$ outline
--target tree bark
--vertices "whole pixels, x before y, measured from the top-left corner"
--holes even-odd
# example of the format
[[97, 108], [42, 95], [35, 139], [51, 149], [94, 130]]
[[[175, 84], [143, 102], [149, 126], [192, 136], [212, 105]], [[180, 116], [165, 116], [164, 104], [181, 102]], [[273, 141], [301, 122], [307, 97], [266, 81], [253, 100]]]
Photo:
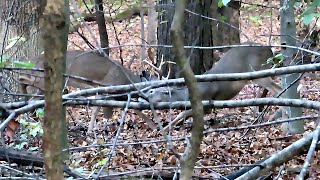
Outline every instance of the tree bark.
[[[291, 37], [296, 37], [296, 27], [294, 11], [294, 1], [289, 1], [281, 0], [280, 3], [281, 8], [280, 13], [280, 23], [281, 38], [281, 42], [287, 45], [296, 46], [296, 40]], [[291, 134], [302, 133], [304, 132], [304, 121], [297, 121], [293, 122], [287, 124], [286, 131]], [[294, 99], [300, 99], [300, 94], [296, 91], [299, 84], [299, 81], [295, 82], [286, 92], [286, 97]], [[294, 65], [297, 63], [297, 59], [292, 59], [296, 53], [296, 49], [286, 48], [286, 50], [282, 52], [291, 62], [286, 62], [287, 65]], [[302, 116], [302, 109], [295, 107], [282, 108], [284, 112], [285, 110], [290, 118]], [[299, 74], [290, 74], [282, 77], [282, 84], [285, 89], [287, 87], [299, 77]], [[286, 4], [283, 3], [286, 2]]]
[[[39, 54], [43, 50], [40, 48], [39, 27], [39, 20], [44, 8], [44, 0], [31, 0], [27, 2], [19, 1], [4, 0], [0, 2], [0, 20], [1, 24], [0, 29], [0, 53], [2, 57], [11, 57], [6, 61], [24, 61], [28, 58]], [[13, 71], [9, 71], [4, 69], [0, 69], [1, 76], [0, 81], [0, 102], [10, 102], [29, 99], [27, 97], [19, 96], [15, 96], [15, 94], [20, 93], [26, 94], [23, 87], [16, 80], [19, 74]], [[10, 141], [14, 140], [15, 130], [20, 125], [18, 121], [12, 120], [14, 121], [9, 122], [6, 134]]]
[[182, 71], [187, 86], [189, 91], [190, 99], [192, 109], [193, 119], [193, 126], [191, 138], [184, 154], [181, 158], [181, 175], [180, 179], [185, 180], [189, 180], [192, 176], [195, 163], [200, 152], [200, 145], [202, 141], [204, 128], [203, 118], [204, 116], [204, 112], [199, 89], [197, 85], [197, 81], [191, 68], [187, 61], [186, 54], [184, 48], [183, 32], [182, 29], [184, 21], [184, 11], [186, 4], [186, 0], [177, 0], [176, 3], [174, 19], [173, 19], [170, 32], [172, 37], [173, 50], [177, 60], [177, 64]]
[[[16, 60], [22, 61], [30, 57], [39, 54], [41, 51], [39, 39], [39, 18], [43, 12], [45, 0], [31, 0], [26, 2], [22, 1], [2, 0], [0, 3], [0, 20], [1, 24], [0, 29], [0, 54], [3, 56], [7, 56], [11, 58], [7, 61]], [[14, 95], [5, 95], [1, 93], [10, 93], [14, 94], [20, 91], [18, 83], [14, 80], [18, 75], [16, 72], [0, 69], [3, 77], [0, 78], [0, 82], [2, 85], [0, 88], [0, 101], [7, 102], [21, 99], [21, 97], [14, 97]], [[14, 43], [13, 46], [8, 47], [8, 45]], [[18, 39], [15, 41], [11, 40], [13, 39]]]
[[67, 46], [67, 42], [69, 23], [69, 5], [67, 0], [48, 0], [43, 16], [41, 24], [43, 42], [44, 46], [44, 55], [45, 59], [44, 63], [45, 83], [45, 106], [44, 129], [43, 146], [45, 167], [47, 179], [64, 179], [63, 172], [63, 163], [64, 157], [62, 152], [63, 148], [66, 148], [67, 141], [66, 132], [65, 109], [62, 105], [62, 92], [64, 85], [64, 79], [63, 75], [65, 71], [65, 55]]
[[96, 21], [98, 25], [99, 34], [100, 38], [100, 44], [106, 54], [109, 55], [109, 48], [108, 50], [109, 44], [108, 35], [106, 27], [106, 21], [104, 15], [103, 1], [101, 0], [95, 0], [96, 16]]
[[[208, 1], [200, 1], [192, 0], [188, 2], [187, 9], [192, 12], [185, 12], [185, 23], [184, 28], [186, 32], [184, 37], [185, 45], [200, 47], [210, 47], [215, 45], [236, 44], [240, 42], [239, 32], [237, 30], [226, 25], [207, 18], [214, 18], [220, 20], [223, 16], [223, 21], [231, 24], [237, 28], [239, 27], [239, 10], [240, 6], [235, 6], [218, 8], [218, 2], [214, 0]], [[213, 50], [192, 48], [194, 49], [185, 49], [191, 68], [195, 74], [202, 74], [211, 68], [214, 62], [220, 58], [215, 55]], [[159, 5], [158, 12], [160, 12], [158, 18], [158, 45], [171, 45], [171, 36], [168, 30], [168, 26], [171, 22], [173, 17], [173, 4], [166, 0], [162, 0]], [[171, 52], [171, 48], [158, 47], [157, 62], [158, 66], [162, 58], [168, 61], [177, 61]], [[176, 78], [181, 77], [182, 70], [173, 65], [171, 68], [174, 73], [169, 76], [171, 78]], [[167, 76], [169, 65], [165, 65], [162, 69], [163, 75]]]
[[155, 9], [155, 4], [154, 0], [147, 0], [148, 12], [148, 22], [147, 28], [148, 26], [147, 37], [147, 42], [150, 44], [155, 45], [156, 43], [156, 30], [157, 26], [156, 22], [157, 18], [157, 13]]

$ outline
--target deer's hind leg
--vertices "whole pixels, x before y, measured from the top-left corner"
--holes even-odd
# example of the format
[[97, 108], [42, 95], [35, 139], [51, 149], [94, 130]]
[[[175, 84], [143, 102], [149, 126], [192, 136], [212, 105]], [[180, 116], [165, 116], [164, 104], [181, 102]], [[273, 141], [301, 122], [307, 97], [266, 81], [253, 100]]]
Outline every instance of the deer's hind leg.
[[280, 92], [281, 92], [282, 88], [273, 81], [271, 77], [265, 77], [267, 78], [256, 79], [252, 81], [260, 86], [265, 88], [274, 94], [276, 94]]
[[[92, 133], [94, 128], [96, 125], [96, 118], [100, 110], [100, 107], [96, 106], [94, 106], [92, 112], [91, 117], [88, 128], [88, 133]], [[113, 114], [113, 108], [111, 107], [103, 107], [104, 118], [111, 118]]]

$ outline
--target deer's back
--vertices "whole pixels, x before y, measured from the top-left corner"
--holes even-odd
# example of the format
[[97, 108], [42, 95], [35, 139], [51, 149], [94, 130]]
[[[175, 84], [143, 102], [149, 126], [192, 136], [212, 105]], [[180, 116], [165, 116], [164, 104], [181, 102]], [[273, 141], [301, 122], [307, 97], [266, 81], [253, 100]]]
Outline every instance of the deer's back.
[[268, 68], [263, 64], [266, 64], [267, 59], [273, 56], [272, 50], [270, 48], [266, 47], [236, 47], [238, 48], [233, 48], [226, 52], [222, 57], [216, 64], [214, 67], [207, 72], [206, 73], [216, 74], [225, 73], [235, 73], [246, 72], [255, 71]]
[[[238, 48], [233, 48], [226, 52], [213, 68], [209, 70], [206, 74], [214, 74], [235, 73], [239, 73], [255, 71], [268, 68], [265, 64], [268, 58], [273, 56], [271, 49], [267, 47], [236, 47]], [[222, 100], [231, 99], [239, 93], [248, 82], [248, 81], [245, 80], [241, 81], [227, 81], [205, 82], [200, 85], [205, 93], [202, 95], [205, 96], [204, 99], [211, 99]]]
[[[85, 78], [89, 80], [97, 81], [102, 84], [109, 85], [115, 85], [130, 84], [131, 82], [128, 77], [134, 82], [140, 82], [140, 77], [136, 75], [121, 65], [117, 62], [112, 60], [107, 57], [100, 56], [99, 54], [92, 52], [88, 52], [76, 50], [74, 51], [67, 51], [66, 56], [66, 74], [77, 76]], [[80, 80], [71, 78], [67, 78], [67, 85], [82, 89], [85, 88], [89, 88], [93, 86], [98, 86], [94, 83], [90, 83]], [[36, 68], [43, 68], [44, 59], [44, 55], [40, 55], [32, 58], [31, 61], [36, 64]], [[44, 89], [44, 78], [36, 78], [35, 82], [40, 89]], [[34, 72], [31, 73], [39, 77], [44, 77], [43, 72]]]
[[[69, 51], [67, 54], [66, 70], [67, 74], [69, 74], [87, 78], [88, 79], [98, 81], [104, 84], [111, 85], [131, 84], [131, 81], [127, 78], [130, 77], [133, 82], [140, 82], [140, 77], [136, 75], [121, 65], [117, 62], [112, 60], [107, 57], [100, 56], [99, 54], [91, 52], [92, 53], [85, 53], [85, 55], [83, 51]], [[75, 86], [72, 83], [71, 86]]]

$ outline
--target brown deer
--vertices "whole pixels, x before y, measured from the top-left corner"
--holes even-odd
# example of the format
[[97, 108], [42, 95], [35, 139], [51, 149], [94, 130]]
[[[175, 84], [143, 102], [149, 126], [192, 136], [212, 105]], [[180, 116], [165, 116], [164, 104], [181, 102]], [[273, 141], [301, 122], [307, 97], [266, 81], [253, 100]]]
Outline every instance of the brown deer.
[[[267, 65], [267, 59], [273, 57], [273, 53], [271, 49], [267, 47], [257, 46], [252, 46], [248, 47], [239, 47], [233, 48], [227, 51], [215, 65], [208, 71], [204, 74], [215, 74], [236, 73], [249, 72], [261, 70], [270, 68], [270, 65]], [[246, 80], [242, 80], [240, 81], [225, 81], [203, 82], [198, 82], [199, 91], [202, 96], [202, 100], [227, 100], [231, 99], [237, 95], [244, 87], [250, 81]], [[165, 102], [184, 101], [189, 99], [188, 90], [185, 86], [181, 87], [176, 87], [168, 88], [164, 87], [156, 89], [149, 90], [148, 95], [149, 101], [150, 103], [161, 102]], [[277, 93], [281, 91], [281, 87], [276, 84], [270, 77], [265, 77], [267, 78], [256, 79], [252, 81], [260, 86], [265, 88], [273, 93]], [[189, 117], [193, 114], [190, 109], [179, 114], [170, 124], [174, 124], [184, 117]], [[247, 44], [256, 45], [253, 43], [249, 43]]]
[[[96, 87], [102, 84], [105, 85], [121, 85], [141, 82], [145, 79], [140, 76], [135, 74], [129, 70], [125, 68], [117, 62], [110, 59], [111, 58], [100, 56], [98, 53], [81, 51], [75, 50], [77, 51], [67, 51], [66, 56], [66, 74], [72, 75], [85, 78], [93, 81], [89, 82], [80, 79], [66, 78], [66, 85], [82, 89], [91, 88]], [[22, 90], [25, 92], [34, 90], [35, 88], [44, 91], [44, 76], [43, 72], [36, 72], [32, 71], [30, 75], [25, 75], [19, 76], [18, 80], [22, 85]], [[90, 123], [88, 128], [88, 132], [91, 132], [93, 128], [95, 123], [95, 119], [99, 111], [100, 107], [95, 107], [93, 110]], [[43, 68], [44, 57], [45, 56], [42, 55], [31, 58], [31, 62], [35, 63], [37, 68]], [[113, 107], [103, 107], [104, 117], [107, 118], [111, 117], [113, 112]], [[137, 113], [141, 116], [142, 116], [142, 113]], [[147, 117], [143, 117], [144, 119]]]

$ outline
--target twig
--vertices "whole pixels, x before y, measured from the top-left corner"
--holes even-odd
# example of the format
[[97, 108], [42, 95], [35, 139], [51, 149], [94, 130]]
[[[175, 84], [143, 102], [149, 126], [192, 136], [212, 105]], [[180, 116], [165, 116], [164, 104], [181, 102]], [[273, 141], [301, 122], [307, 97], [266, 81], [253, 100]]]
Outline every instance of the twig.
[[240, 127], [234, 127], [222, 128], [210, 130], [205, 131], [204, 133], [211, 133], [215, 132], [232, 131], [237, 131], [247, 129], [259, 128], [260, 127], [269, 126], [277, 124], [282, 124], [282, 123], [298, 121], [309, 120], [314, 120], [320, 117], [318, 116], [314, 116], [316, 117], [310, 116], [305, 116], [303, 117], [297, 117], [286, 119], [280, 120], [269, 122], [253, 125], [242, 126]]
[[320, 124], [318, 121], [318, 125], [315, 131], [314, 132], [313, 138], [307, 155], [305, 162], [300, 173], [298, 177], [299, 180], [304, 180], [305, 178], [305, 176], [308, 170], [315, 152], [316, 146], [317, 145], [320, 133]]
[[98, 173], [96, 178], [94, 179], [98, 179], [100, 175], [102, 172], [111, 161], [113, 154], [115, 150], [118, 139], [120, 136], [121, 131], [123, 127], [124, 119], [125, 121], [125, 116], [128, 110], [128, 107], [131, 101], [131, 96], [132, 95], [128, 94], [128, 98], [126, 106], [123, 112], [122, 111], [122, 116], [120, 122], [120, 124], [117, 131], [116, 136], [113, 141], [113, 145], [112, 146], [111, 151], [108, 156], [108, 158], [106, 162], [100, 169]]

